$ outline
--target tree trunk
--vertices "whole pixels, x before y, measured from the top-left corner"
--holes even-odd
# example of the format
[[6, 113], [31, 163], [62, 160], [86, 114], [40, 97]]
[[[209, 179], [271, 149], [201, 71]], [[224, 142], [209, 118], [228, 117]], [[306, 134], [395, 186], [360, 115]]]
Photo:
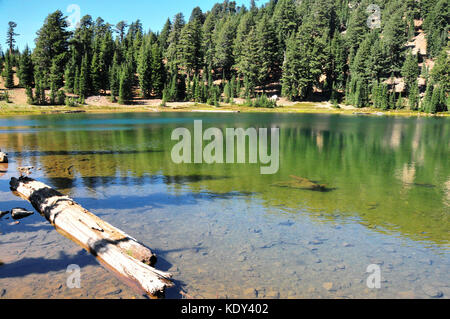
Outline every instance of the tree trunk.
[[21, 197], [31, 202], [34, 208], [41, 214], [62, 234], [77, 243], [100, 260], [106, 266], [117, 274], [119, 278], [143, 290], [152, 297], [163, 297], [165, 288], [174, 286], [170, 279], [173, 275], [158, 270], [152, 267], [156, 261], [156, 257], [150, 250], [139, 243], [133, 238], [102, 220], [59, 192], [44, 184], [26, 177], [12, 178], [10, 182], [11, 190]]

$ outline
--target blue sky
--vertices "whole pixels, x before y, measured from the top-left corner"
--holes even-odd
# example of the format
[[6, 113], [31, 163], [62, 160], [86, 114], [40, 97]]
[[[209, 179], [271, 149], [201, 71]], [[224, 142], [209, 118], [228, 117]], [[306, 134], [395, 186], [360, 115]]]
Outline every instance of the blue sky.
[[[9, 21], [13, 21], [17, 23], [16, 33], [20, 34], [17, 38], [17, 44], [22, 51], [27, 43], [30, 47], [34, 47], [34, 40], [37, 32], [42, 25], [47, 15], [59, 9], [69, 17], [73, 12], [68, 12], [68, 7], [72, 4], [80, 6], [81, 16], [88, 14], [92, 16], [94, 20], [99, 16], [111, 24], [115, 24], [121, 20], [132, 22], [140, 18], [145, 30], [151, 29], [155, 32], [161, 30], [165, 22], [168, 17], [172, 18], [176, 13], [181, 12], [185, 15], [186, 19], [188, 19], [193, 8], [197, 6], [201, 7], [204, 12], [211, 9], [214, 4], [220, 1], [212, 0], [124, 0], [119, 1], [114, 0], [15, 0], [0, 0], [0, 44], [3, 50], [6, 50], [5, 40]], [[249, 7], [250, 0], [236, 0], [238, 5], [244, 4]], [[259, 0], [258, 4], [267, 1]]]

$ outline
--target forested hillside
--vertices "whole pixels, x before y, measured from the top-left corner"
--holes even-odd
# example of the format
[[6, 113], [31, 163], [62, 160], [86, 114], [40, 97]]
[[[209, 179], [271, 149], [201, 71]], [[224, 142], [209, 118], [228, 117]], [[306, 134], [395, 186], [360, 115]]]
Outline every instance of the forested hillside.
[[[252, 1], [247, 8], [227, 0], [222, 3], [216, 4], [207, 12], [194, 8], [190, 17], [184, 17], [181, 13], [168, 20], [160, 33], [144, 30], [139, 20], [129, 24], [123, 21], [111, 25], [99, 17], [95, 20], [89, 15], [83, 17], [75, 31], [69, 31], [66, 19], [60, 10], [50, 14], [37, 34], [34, 50], [16, 51], [14, 25], [11, 21], [5, 52], [1, 57], [0, 66], [6, 88], [14, 89], [13, 72], [17, 73], [21, 87], [26, 88], [29, 104], [69, 104], [84, 103], [85, 98], [94, 95], [110, 95], [112, 100], [122, 104], [130, 103], [135, 97], [162, 98], [164, 103], [168, 101], [192, 101], [211, 104], [228, 103], [239, 97], [256, 106], [274, 106], [265, 96], [280, 95], [294, 101], [330, 101], [336, 106], [340, 103], [361, 107], [373, 107], [383, 109], [407, 108], [432, 113], [448, 111], [450, 87], [449, 0], [272, 0], [261, 6]], [[45, 89], [51, 89], [46, 97]]]

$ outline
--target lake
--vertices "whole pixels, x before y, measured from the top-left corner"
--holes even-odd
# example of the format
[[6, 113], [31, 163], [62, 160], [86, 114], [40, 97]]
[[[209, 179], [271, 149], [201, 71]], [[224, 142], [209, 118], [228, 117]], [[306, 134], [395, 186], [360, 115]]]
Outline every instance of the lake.
[[[312, 114], [270, 114], [134, 113], [130, 114], [81, 114], [16, 117], [0, 119], [0, 148], [9, 154], [10, 163], [0, 179], [0, 210], [8, 210], [16, 206], [32, 209], [31, 205], [12, 194], [9, 189], [9, 179], [17, 174], [17, 167], [30, 165], [40, 169], [30, 175], [70, 196], [83, 206], [148, 246], [158, 255], [157, 268], [173, 273], [176, 287], [167, 290], [167, 298], [191, 297], [196, 298], [450, 298], [450, 120], [443, 118], [378, 117]], [[36, 214], [15, 224], [7, 218], [0, 220], [0, 289], [1, 298], [143, 298], [140, 294], [123, 284], [74, 243], [60, 235], [40, 215]], [[260, 164], [174, 164], [170, 152], [176, 141], [171, 141], [171, 132], [178, 127], [194, 128], [194, 120], [203, 120], [203, 127], [232, 128], [280, 128], [280, 170], [274, 175], [260, 175]], [[315, 191], [286, 186], [296, 176], [327, 185], [329, 191]], [[73, 264], [81, 266], [81, 289], [69, 289], [66, 284], [68, 276], [67, 267]], [[378, 265], [381, 270], [381, 289], [370, 289], [367, 284], [369, 265]]]

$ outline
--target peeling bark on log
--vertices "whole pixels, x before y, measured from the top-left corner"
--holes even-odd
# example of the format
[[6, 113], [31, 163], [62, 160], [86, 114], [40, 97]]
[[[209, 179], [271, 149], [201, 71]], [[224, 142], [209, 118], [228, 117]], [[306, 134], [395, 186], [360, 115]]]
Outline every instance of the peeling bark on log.
[[71, 199], [48, 186], [42, 183], [26, 177], [17, 178], [12, 178], [10, 182], [11, 190], [24, 199], [29, 201], [37, 211], [41, 214], [61, 233], [81, 246], [95, 256], [106, 266], [112, 270], [128, 283], [133, 284], [142, 289], [152, 297], [162, 297], [166, 288], [174, 286], [171, 281], [172, 275], [158, 270], [152, 267], [156, 261], [156, 257], [150, 250], [139, 243], [133, 238], [102, 220], [79, 205]]

